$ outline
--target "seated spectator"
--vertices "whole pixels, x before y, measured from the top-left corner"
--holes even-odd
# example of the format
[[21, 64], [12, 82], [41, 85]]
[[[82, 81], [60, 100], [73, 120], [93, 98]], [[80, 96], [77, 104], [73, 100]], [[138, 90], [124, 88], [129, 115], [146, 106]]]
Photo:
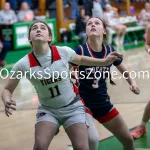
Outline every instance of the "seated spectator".
[[33, 1], [39, 1], [37, 0], [19, 0], [19, 4], [22, 4], [24, 2], [28, 3], [28, 5], [31, 9], [32, 7]]
[[56, 13], [57, 15], [56, 10], [56, 0], [47, 0], [46, 3], [46, 8], [48, 9], [50, 18], [56, 18], [57, 17]]
[[108, 27], [109, 28], [110, 28], [116, 31], [117, 34], [114, 40], [114, 41], [116, 45], [116, 46], [123, 45], [126, 32], [126, 28], [127, 28], [125, 25], [120, 22], [118, 12], [113, 10], [110, 4], [107, 4], [105, 8], [106, 8], [105, 17], [104, 16], [106, 23], [106, 24]]
[[10, 3], [6, 2], [4, 5], [3, 10], [0, 11], [0, 24], [12, 24], [16, 22], [17, 22], [17, 17], [14, 11], [13, 10], [12, 11], [10, 7]]
[[4, 67], [5, 63], [5, 58], [7, 54], [8, 50], [9, 51], [11, 47], [11, 42], [4, 42], [0, 41], [0, 67]]
[[[12, 28], [8, 26], [10, 26], [14, 23], [17, 22], [17, 17], [14, 11], [10, 9], [10, 3], [6, 2], [4, 5], [3, 10], [0, 11], [0, 22], [1, 26], [3, 26], [0, 31], [1, 46], [0, 59], [0, 67], [4, 67], [5, 63], [5, 58], [7, 54], [7, 52], [11, 49], [12, 45], [12, 41], [10, 37], [9, 36], [12, 36]], [[3, 31], [2, 33], [3, 28], [5, 28], [5, 26], [7, 30], [10, 31], [10, 35], [8, 36], [9, 35], [5, 35]]]
[[77, 35], [82, 39], [83, 43], [85, 43], [87, 38], [86, 35], [85, 31], [86, 23], [89, 18], [89, 16], [85, 16], [85, 9], [84, 8], [80, 8], [80, 13], [78, 17], [76, 19], [76, 27], [75, 31], [76, 35]]
[[78, 12], [79, 14], [78, 9], [78, 1], [76, 0], [71, 0], [71, 8], [70, 19], [76, 19], [76, 16], [78, 16]]
[[146, 2], [148, 3], [145, 3], [145, 8], [141, 10], [139, 17], [140, 22], [140, 26], [141, 25], [145, 27], [145, 30], [150, 22], [150, 3]]
[[107, 4], [110, 4], [110, 0], [101, 0], [101, 2], [103, 10], [105, 10]]
[[18, 8], [18, 0], [5, 0], [10, 3], [12, 9], [15, 10]]
[[93, 13], [92, 15], [93, 4], [93, 0], [86, 0], [86, 1], [85, 5], [84, 3], [85, 15], [92, 17]]
[[92, 15], [93, 17], [97, 17], [103, 20], [104, 18], [103, 9], [101, 4], [101, 0], [94, 0], [93, 3]]
[[18, 21], [23, 22], [33, 21], [34, 17], [34, 12], [33, 11], [29, 9], [29, 6], [27, 2], [22, 2], [21, 5], [21, 9], [18, 13], [17, 18], [18, 16]]

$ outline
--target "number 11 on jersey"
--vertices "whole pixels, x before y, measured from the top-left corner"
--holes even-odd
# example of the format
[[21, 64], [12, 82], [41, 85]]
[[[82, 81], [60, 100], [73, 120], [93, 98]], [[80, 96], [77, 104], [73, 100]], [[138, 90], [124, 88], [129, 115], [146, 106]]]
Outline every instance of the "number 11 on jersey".
[[49, 89], [51, 96], [50, 98], [53, 98], [60, 95], [60, 91], [59, 90], [58, 85], [55, 86], [50, 88]]

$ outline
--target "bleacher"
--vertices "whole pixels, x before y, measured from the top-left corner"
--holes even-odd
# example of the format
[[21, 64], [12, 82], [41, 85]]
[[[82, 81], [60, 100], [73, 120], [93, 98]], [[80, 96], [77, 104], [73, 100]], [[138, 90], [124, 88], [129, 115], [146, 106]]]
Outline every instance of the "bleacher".
[[[139, 25], [137, 20], [136, 17], [137, 16], [128, 16], [126, 17], [120, 17], [120, 21], [127, 26], [125, 39], [124, 42], [124, 48], [126, 49], [130, 49], [135, 48], [141, 46], [143, 46], [145, 41], [144, 40], [143, 35], [145, 32], [145, 28]], [[114, 41], [113, 40], [116, 33], [113, 29], [109, 28], [107, 28], [107, 38], [106, 42], [111, 45], [111, 44], [114, 45]]]

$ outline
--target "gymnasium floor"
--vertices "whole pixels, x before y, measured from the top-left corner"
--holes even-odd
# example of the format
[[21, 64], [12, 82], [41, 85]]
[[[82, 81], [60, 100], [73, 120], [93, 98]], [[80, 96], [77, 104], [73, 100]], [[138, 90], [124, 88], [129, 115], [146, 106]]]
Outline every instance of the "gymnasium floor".
[[[0, 150], [31, 150], [33, 146], [34, 140], [34, 125], [35, 121], [36, 109], [38, 104], [38, 100], [35, 91], [27, 79], [23, 79], [19, 84], [14, 94], [13, 98], [17, 103], [17, 111], [14, 111], [12, 117], [6, 117], [4, 113], [4, 109], [1, 99], [0, 102]], [[150, 98], [149, 87], [150, 89], [150, 77], [148, 80], [145, 76], [145, 79], [136, 79], [141, 91], [140, 95], [134, 95], [130, 90], [128, 85], [125, 80], [114, 80], [118, 86], [112, 86], [108, 84], [109, 94], [113, 103], [119, 111], [129, 128], [130, 130], [136, 126], [140, 123], [144, 108], [146, 104]], [[150, 71], [150, 56], [144, 52], [144, 48], [140, 48], [127, 51], [124, 52], [124, 62], [129, 70], [141, 71]], [[99, 124], [95, 121], [97, 127], [99, 132], [100, 138], [100, 145], [99, 150], [122, 150], [121, 146], [118, 141], [114, 138], [110, 132], [106, 130], [103, 126]], [[62, 127], [61, 126], [60, 132], [53, 140], [49, 149], [54, 150], [65, 150], [69, 149], [70, 142]], [[135, 146], [141, 150], [146, 148], [150, 149], [150, 133], [150, 124], [148, 130], [149, 134], [140, 139], [135, 140]], [[10, 63], [6, 66], [9, 70], [12, 66], [11, 57], [13, 56], [8, 54], [7, 60]], [[7, 80], [0, 79], [0, 92], [1, 92]], [[23, 53], [19, 53], [18, 55], [14, 54], [17, 58], [22, 57]], [[117, 70], [114, 67], [113, 70]]]
[[[110, 146], [112, 150], [118, 150], [122, 149], [122, 146], [114, 136], [110, 136], [112, 137], [109, 137], [101, 141], [100, 140], [99, 150], [110, 150]], [[150, 123], [148, 123], [147, 128], [147, 133], [148, 131], [147, 135], [145, 135], [142, 137], [138, 139], [136, 139], [134, 143], [135, 143], [136, 150], [150, 150]]]

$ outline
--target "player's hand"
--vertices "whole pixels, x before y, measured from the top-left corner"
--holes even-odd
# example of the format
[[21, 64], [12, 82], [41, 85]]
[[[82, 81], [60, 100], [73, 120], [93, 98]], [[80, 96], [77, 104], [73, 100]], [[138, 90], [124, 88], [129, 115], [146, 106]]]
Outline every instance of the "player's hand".
[[131, 84], [130, 89], [134, 94], [139, 94], [140, 92], [140, 90], [137, 85], [132, 85]]
[[16, 110], [16, 102], [12, 100], [8, 101], [6, 101], [4, 105], [5, 105], [5, 113], [9, 118], [9, 115], [12, 115], [12, 111], [11, 113], [10, 109], [15, 110]]
[[109, 65], [113, 63], [114, 61], [119, 60], [121, 60], [119, 59], [123, 57], [123, 55], [116, 52], [111, 52], [111, 53], [107, 55], [106, 59], [106, 63]]

